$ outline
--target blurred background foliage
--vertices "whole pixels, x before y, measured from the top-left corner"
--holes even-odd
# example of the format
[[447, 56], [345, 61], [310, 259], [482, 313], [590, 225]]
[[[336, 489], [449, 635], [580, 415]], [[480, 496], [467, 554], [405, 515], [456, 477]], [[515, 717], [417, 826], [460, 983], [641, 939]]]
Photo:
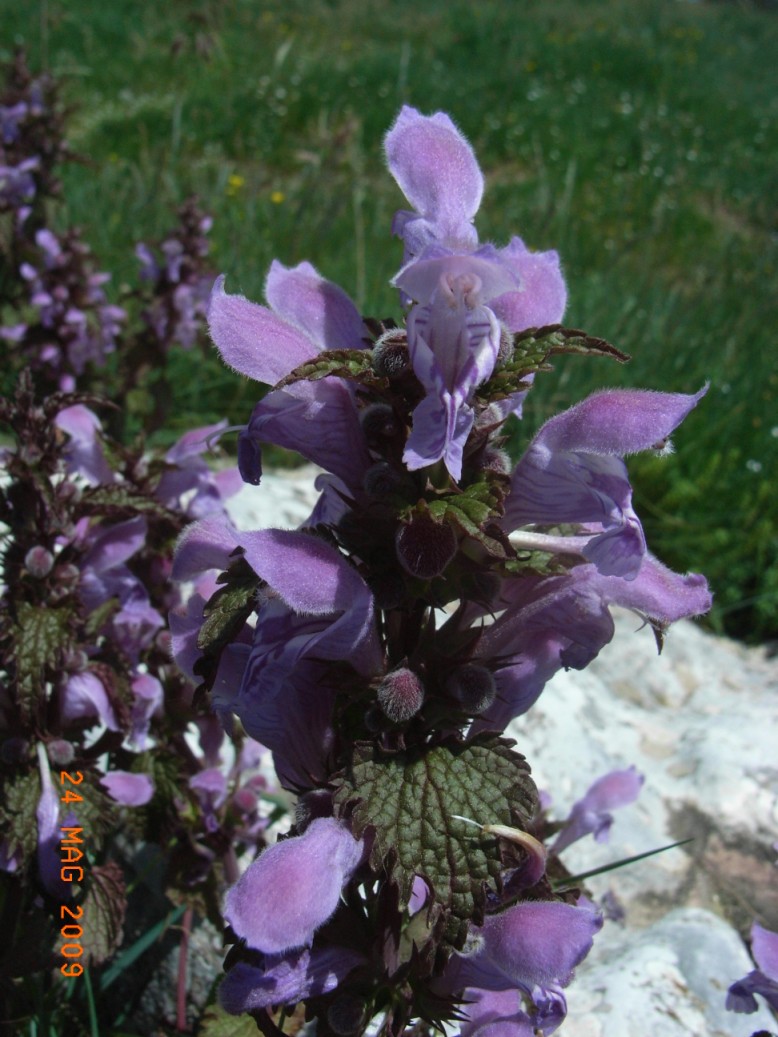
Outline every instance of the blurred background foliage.
[[[137, 276], [134, 242], [161, 238], [175, 209], [194, 192], [214, 218], [210, 249], [213, 268], [228, 273], [228, 288], [258, 299], [272, 257], [292, 265], [306, 258], [351, 293], [366, 314], [400, 316], [389, 281], [401, 262], [400, 244], [390, 238], [391, 215], [404, 201], [382, 163], [381, 140], [401, 104], [449, 112], [472, 142], [488, 181], [478, 225], [482, 239], [502, 244], [517, 233], [534, 249], [559, 249], [571, 293], [566, 322], [608, 339], [634, 357], [626, 367], [566, 357], [532, 392], [523, 424], [512, 429], [511, 448], [517, 456], [543, 419], [599, 386], [639, 386], [690, 393], [710, 381], [709, 394], [676, 434], [673, 458], [631, 460], [638, 506], [652, 550], [675, 569], [705, 571], [717, 596], [711, 627], [754, 642], [778, 638], [778, 510], [774, 488], [778, 450], [778, 371], [775, 364], [777, 216], [778, 13], [768, 5], [678, 0], [429, 0], [176, 0], [147, 5], [127, 0], [1, 0], [3, 59], [23, 42], [33, 70], [49, 69], [60, 81], [69, 111], [67, 140], [82, 160], [63, 167], [64, 199], [54, 220], [81, 227], [102, 269], [111, 270], [114, 297]], [[214, 354], [179, 351], [172, 356], [167, 436], [226, 417], [233, 423], [246, 422], [257, 387], [224, 369]]]

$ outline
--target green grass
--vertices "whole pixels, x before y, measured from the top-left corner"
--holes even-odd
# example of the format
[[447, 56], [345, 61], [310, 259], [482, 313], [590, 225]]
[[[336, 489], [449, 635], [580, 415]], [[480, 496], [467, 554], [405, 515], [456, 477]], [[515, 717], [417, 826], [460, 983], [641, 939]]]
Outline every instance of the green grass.
[[[778, 473], [778, 385], [773, 342], [778, 241], [774, 70], [778, 53], [778, 14], [739, 3], [693, 3], [676, 0], [486, 0], [482, 3], [396, 0], [299, 0], [139, 3], [126, 0], [14, 4], [1, 0], [4, 40], [24, 39], [34, 65], [46, 64], [66, 80], [73, 146], [90, 161], [66, 169], [64, 220], [84, 225], [91, 245], [118, 283], [134, 279], [133, 241], [159, 236], [170, 223], [170, 210], [195, 190], [214, 214], [214, 264], [229, 275], [228, 287], [259, 299], [270, 259], [309, 260], [348, 289], [367, 313], [398, 315], [390, 279], [400, 263], [400, 247], [388, 237], [392, 212], [404, 202], [382, 165], [381, 140], [401, 103], [449, 111], [473, 142], [488, 181], [479, 223], [481, 237], [503, 243], [516, 232], [535, 248], [560, 250], [571, 294], [566, 322], [609, 339], [634, 356], [628, 367], [570, 358], [541, 380], [512, 444], [517, 452], [541, 419], [600, 385], [635, 385], [689, 392], [710, 380], [710, 393], [676, 435], [677, 453], [668, 461], [635, 459], [636, 500], [654, 550], [675, 568], [705, 570], [716, 593], [713, 627], [760, 640], [778, 636], [778, 511], [769, 480]], [[211, 364], [193, 373], [182, 358], [171, 412], [177, 427], [222, 416], [245, 422], [254, 389]]]

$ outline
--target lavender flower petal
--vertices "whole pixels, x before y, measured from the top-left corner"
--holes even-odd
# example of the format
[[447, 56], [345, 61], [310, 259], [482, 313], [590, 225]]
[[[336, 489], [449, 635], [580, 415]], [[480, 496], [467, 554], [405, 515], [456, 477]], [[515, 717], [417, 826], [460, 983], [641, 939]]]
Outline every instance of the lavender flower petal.
[[293, 1004], [305, 998], [319, 996], [333, 991], [354, 968], [365, 962], [364, 956], [352, 950], [339, 947], [327, 947], [299, 951], [282, 956], [268, 955], [262, 968], [239, 962], [229, 971], [219, 987], [219, 1001], [227, 1013], [237, 1015], [280, 1004]]
[[100, 779], [100, 783], [114, 800], [122, 805], [135, 807], [144, 805], [150, 801], [154, 793], [154, 785], [152, 779], [145, 774], [114, 770], [107, 773]]
[[491, 300], [490, 304], [496, 315], [512, 333], [561, 322], [566, 307], [567, 297], [566, 286], [561, 272], [558, 253], [554, 251], [531, 252], [520, 238], [514, 237], [509, 244], [498, 253], [518, 277], [520, 287], [519, 291], [510, 291]]
[[586, 835], [593, 834], [596, 841], [602, 842], [607, 840], [613, 821], [610, 811], [634, 802], [640, 792], [645, 778], [633, 766], [623, 770], [610, 772], [593, 783], [581, 799], [574, 804], [569, 818], [554, 843], [551, 852], [558, 854], [573, 843]]
[[303, 835], [284, 840], [267, 849], [252, 863], [236, 885], [228, 891], [225, 902], [224, 917], [237, 935], [246, 940], [249, 947], [271, 954], [283, 954], [292, 949], [310, 945], [315, 932], [334, 912], [339, 902], [341, 889], [361, 861], [363, 844], [354, 838], [346, 827], [334, 819], [320, 818], [313, 821]]
[[224, 278], [220, 276], [215, 283], [208, 312], [209, 329], [214, 342], [226, 363], [235, 370], [257, 381], [273, 385], [300, 364], [318, 353], [317, 346], [301, 331], [265, 307], [256, 304], [239, 295], [228, 295], [224, 289]]
[[402, 213], [395, 222], [395, 228], [404, 239], [409, 252], [416, 254], [431, 241], [472, 248], [477, 240], [472, 221], [479, 207], [484, 187], [483, 177], [471, 147], [448, 116], [441, 112], [425, 117], [412, 107], [404, 106], [385, 140], [386, 155], [389, 168], [406, 197], [419, 215]]
[[287, 268], [275, 259], [270, 266], [265, 288], [265, 295], [273, 311], [285, 320], [299, 328], [320, 350], [333, 348], [344, 349], [359, 349], [365, 346], [365, 331], [362, 319], [353, 302], [339, 286], [323, 278], [309, 262], [303, 262], [292, 268]]

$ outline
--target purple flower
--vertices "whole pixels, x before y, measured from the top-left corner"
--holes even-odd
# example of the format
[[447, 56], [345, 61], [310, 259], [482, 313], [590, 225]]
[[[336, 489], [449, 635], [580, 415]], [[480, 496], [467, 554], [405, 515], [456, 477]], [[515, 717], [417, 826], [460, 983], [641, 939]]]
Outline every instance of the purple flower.
[[38, 831], [37, 856], [40, 879], [47, 892], [59, 898], [62, 894], [63, 884], [60, 875], [60, 835], [59, 796], [53, 785], [46, 750], [42, 743], [38, 743], [37, 750], [41, 787], [41, 793], [36, 809], [36, 820]]
[[120, 729], [113, 707], [103, 684], [94, 673], [88, 671], [71, 675], [64, 684], [61, 696], [61, 715], [64, 722], [86, 719], [93, 723], [100, 723], [110, 730], [116, 731]]
[[581, 799], [575, 803], [569, 817], [554, 843], [551, 852], [557, 855], [573, 843], [586, 835], [593, 834], [596, 841], [601, 842], [607, 841], [613, 821], [611, 810], [627, 805], [635, 801], [643, 785], [644, 778], [633, 766], [624, 770], [610, 772], [594, 782]]
[[[470, 938], [471, 951], [453, 955], [439, 983], [439, 989], [475, 1002], [474, 1006], [463, 1006], [471, 1022], [462, 1029], [462, 1037], [503, 1032], [499, 1027], [491, 1028], [500, 1020], [505, 1020], [505, 1033], [533, 1034], [528, 1022], [545, 1032], [552, 1032], [564, 1019], [566, 1004], [560, 988], [570, 984], [575, 968], [587, 955], [603, 920], [586, 901], [574, 906], [566, 903], [545, 901], [522, 901], [499, 914], [487, 916], [482, 927], [472, 927]], [[516, 991], [525, 995], [533, 1006], [529, 1014], [522, 1010]], [[504, 997], [492, 996], [504, 992]]]
[[273, 750], [276, 768], [283, 784], [308, 786], [323, 777], [323, 763], [332, 739], [331, 712], [334, 690], [325, 660], [347, 660], [358, 673], [370, 676], [380, 668], [381, 656], [375, 625], [373, 596], [360, 576], [333, 547], [310, 535], [293, 531], [267, 530], [242, 536], [246, 560], [278, 596], [269, 597], [259, 610], [253, 642], [237, 695], [218, 704], [235, 712], [250, 735]]
[[[443, 112], [427, 117], [405, 106], [385, 140], [389, 169], [418, 212], [397, 212], [392, 229], [404, 239], [406, 264], [394, 280], [406, 301], [415, 301], [408, 318], [408, 341], [413, 369], [428, 394], [413, 412], [413, 430], [403, 459], [411, 470], [443, 460], [454, 479], [461, 477], [462, 451], [475, 419], [470, 403], [475, 388], [489, 377], [496, 363], [503, 334], [560, 321], [567, 297], [556, 253], [531, 254], [517, 237], [502, 251], [486, 245], [476, 250], [478, 240], [472, 222], [480, 202], [484, 181], [471, 147]], [[520, 409], [523, 393], [501, 406], [503, 415]]]
[[[365, 348], [363, 321], [351, 300], [339, 287], [321, 277], [309, 262], [290, 269], [274, 260], [269, 272], [265, 290], [270, 309], [250, 302], [243, 297], [224, 293], [222, 277], [215, 284], [209, 311], [209, 328], [223, 359], [236, 370], [260, 382], [273, 385], [299, 365], [324, 350]], [[244, 479], [257, 485], [261, 476], [261, 442], [270, 442], [299, 452], [344, 480], [347, 486], [359, 486], [370, 461], [361, 431], [352, 386], [331, 378], [320, 381], [297, 383], [268, 395], [256, 406], [250, 422], [239, 441], [239, 466]]]
[[706, 387], [695, 395], [671, 394], [638, 390], [601, 391], [551, 419], [540, 429], [514, 470], [502, 524], [507, 531], [530, 525], [555, 525], [573, 522], [580, 527], [578, 536], [564, 537], [519, 533], [513, 538], [517, 547], [579, 554], [594, 564], [603, 575], [616, 575], [628, 580], [636, 578], [646, 551], [643, 529], [631, 503], [632, 491], [622, 456], [638, 451], [652, 449], [668, 452], [668, 438], [705, 393]]
[[223, 1008], [231, 1014], [237, 1015], [280, 1004], [293, 1004], [306, 998], [320, 996], [334, 990], [355, 967], [366, 962], [364, 956], [346, 948], [329, 946], [324, 948], [305, 949], [282, 955], [266, 955], [262, 968], [240, 961], [228, 973], [219, 987], [219, 999]]
[[249, 947], [274, 956], [311, 944], [317, 929], [327, 921], [338, 906], [341, 890], [362, 860], [363, 846], [344, 825], [332, 818], [320, 818], [311, 822], [303, 835], [283, 840], [261, 853], [226, 896], [224, 912], [225, 919], [239, 937], [245, 939]]
[[109, 484], [115, 481], [116, 477], [109, 465], [104, 454], [100, 437], [101, 425], [99, 418], [88, 407], [79, 404], [60, 410], [55, 419], [55, 424], [69, 436], [69, 442], [64, 451], [69, 473], [80, 476], [91, 485]]
[[111, 798], [122, 805], [135, 807], [144, 805], [149, 802], [154, 793], [154, 785], [152, 779], [145, 774], [114, 770], [104, 775], [100, 780], [101, 785], [106, 789]]
[[211, 438], [226, 428], [226, 420], [213, 425], [190, 430], [164, 455], [170, 467], [161, 476], [155, 494], [158, 500], [171, 510], [180, 511], [194, 519], [203, 517], [213, 512], [223, 512], [223, 501], [238, 492], [242, 485], [239, 473], [234, 467], [215, 473], [202, 458]]
[[83, 605], [89, 609], [95, 609], [111, 598], [117, 598], [120, 607], [111, 619], [114, 637], [125, 652], [136, 663], [140, 652], [148, 646], [159, 629], [164, 626], [164, 621], [157, 610], [152, 607], [145, 586], [130, 570], [125, 563], [146, 544], [147, 524], [145, 517], [139, 516], [111, 526], [83, 529], [82, 534], [87, 548], [82, 561], [82, 571], [79, 592]]
[[414, 207], [415, 212], [400, 211], [395, 214], [392, 230], [404, 240], [407, 257], [417, 257], [429, 244], [441, 244], [450, 248], [473, 249], [477, 243], [477, 234], [472, 222], [480, 205], [484, 184], [483, 176], [470, 146], [447, 114], [439, 112], [429, 117], [422, 116], [413, 108], [404, 105], [385, 139], [385, 151], [389, 168], [406, 197]]
[[564, 574], [549, 576], [525, 574], [503, 580], [487, 609], [470, 603], [449, 620], [452, 628], [463, 632], [483, 623], [488, 612], [497, 616], [493, 623], [483, 626], [472, 662], [486, 666], [492, 671], [498, 691], [495, 700], [476, 719], [471, 730], [502, 730], [512, 718], [526, 712], [538, 698], [548, 680], [561, 668], [584, 669], [613, 637], [614, 625], [608, 609], [611, 604], [630, 609], [660, 629], [681, 618], [698, 615], [708, 610], [712, 601], [704, 577], [694, 574], [682, 576], [672, 572], [647, 553], [635, 578], [629, 581], [617, 576], [602, 576], [593, 565], [581, 564]]
[[725, 1007], [733, 1012], [751, 1014], [758, 1010], [758, 1004], [754, 995], [759, 994], [764, 998], [774, 1011], [778, 1011], [778, 934], [767, 929], [755, 922], [752, 927], [751, 936], [751, 949], [757, 968], [729, 987]]

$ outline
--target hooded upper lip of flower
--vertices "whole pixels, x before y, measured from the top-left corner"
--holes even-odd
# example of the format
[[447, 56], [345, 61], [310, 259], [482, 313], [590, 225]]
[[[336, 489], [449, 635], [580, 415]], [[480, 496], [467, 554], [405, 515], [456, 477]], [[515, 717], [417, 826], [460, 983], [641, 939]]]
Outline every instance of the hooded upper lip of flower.
[[[428, 394], [413, 414], [413, 428], [404, 459], [409, 468], [420, 468], [442, 459], [455, 480], [461, 476], [462, 451], [475, 419], [470, 404], [474, 389], [491, 375], [501, 342], [501, 320], [510, 332], [560, 321], [567, 296], [555, 253], [530, 254], [518, 238], [501, 251], [489, 245], [476, 249], [478, 238], [472, 222], [482, 198], [483, 178], [471, 147], [446, 114], [440, 113], [427, 117], [405, 106], [384, 141], [390, 170], [417, 212], [397, 212], [393, 228], [404, 240], [406, 262], [395, 281], [405, 302], [416, 301], [408, 320], [408, 342], [413, 368]], [[512, 406], [521, 406], [518, 396]]]
[[[322, 277], [307, 261], [288, 269], [275, 260], [270, 267], [265, 287], [269, 308], [225, 292], [223, 276], [215, 281], [208, 313], [210, 334], [227, 365], [257, 381], [273, 386], [298, 366], [326, 349], [361, 349], [366, 347], [364, 323], [352, 301], [340, 287]], [[313, 382], [299, 382], [268, 394], [255, 408], [249, 424], [240, 437], [239, 464], [244, 479], [257, 485], [261, 475], [260, 442], [265, 441], [299, 451], [303, 456], [343, 479], [347, 486], [358, 485], [371, 460], [361, 434], [352, 386], [340, 380], [329, 378]], [[343, 450], [344, 441], [349, 443], [349, 450]]]

